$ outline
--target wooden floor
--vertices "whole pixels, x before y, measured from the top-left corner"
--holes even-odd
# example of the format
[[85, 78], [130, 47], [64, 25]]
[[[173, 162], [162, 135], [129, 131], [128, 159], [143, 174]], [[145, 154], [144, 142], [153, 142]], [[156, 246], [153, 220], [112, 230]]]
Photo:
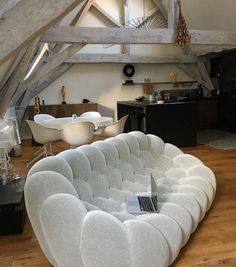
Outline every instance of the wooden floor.
[[[215, 199], [211, 208], [206, 216], [200, 224], [197, 229], [179, 255], [172, 267], [236, 267], [236, 150], [219, 150], [204, 146], [199, 146], [192, 148], [185, 148], [184, 152], [189, 153], [198, 157], [208, 166], [214, 171], [217, 179], [217, 191]], [[29, 221], [27, 220], [24, 231], [22, 235], [6, 236], [0, 237], [0, 267], [49, 267], [49, 264], [41, 252], [37, 242], [32, 231]], [[24, 156], [11, 158], [11, 162], [19, 169], [22, 175], [27, 173], [25, 166], [30, 159], [33, 151], [37, 150], [37, 147], [32, 147], [29, 142], [23, 142], [22, 148]], [[60, 143], [56, 150], [57, 152], [63, 149], [64, 145]]]

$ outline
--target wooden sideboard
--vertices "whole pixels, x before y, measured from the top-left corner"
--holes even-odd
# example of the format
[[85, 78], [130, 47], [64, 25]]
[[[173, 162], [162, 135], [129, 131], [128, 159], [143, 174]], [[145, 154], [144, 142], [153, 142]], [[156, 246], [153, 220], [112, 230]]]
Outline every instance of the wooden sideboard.
[[[82, 103], [80, 104], [68, 104], [48, 105], [41, 105], [40, 108], [40, 113], [45, 114], [49, 114], [57, 118], [62, 117], [69, 117], [73, 115], [71, 114], [75, 114], [78, 116], [85, 112], [90, 111], [97, 111], [97, 103]], [[34, 106], [28, 106], [28, 116], [30, 120], [33, 120], [34, 114]]]

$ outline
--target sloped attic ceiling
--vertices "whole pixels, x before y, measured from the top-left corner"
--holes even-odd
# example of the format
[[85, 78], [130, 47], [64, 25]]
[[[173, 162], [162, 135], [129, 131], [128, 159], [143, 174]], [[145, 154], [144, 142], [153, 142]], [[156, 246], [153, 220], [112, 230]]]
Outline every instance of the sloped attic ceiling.
[[[190, 3], [196, 7], [196, 0], [183, 0], [182, 5], [191, 34], [191, 46], [181, 48], [175, 46], [175, 31], [179, 9], [178, 0], [149, 0], [145, 1], [137, 0], [115, 0], [107, 2], [107, 0], [53, 0], [47, 1], [8, 0], [1, 0], [0, 5], [0, 12], [2, 19], [0, 26], [1, 35], [0, 40], [0, 88], [1, 98], [0, 115], [4, 114], [7, 107], [16, 103], [21, 99], [20, 106], [26, 106], [29, 100], [59, 76], [75, 62], [114, 62], [163, 63], [170, 62], [181, 65], [181, 67], [207, 88], [212, 90], [212, 84], [204, 64], [206, 59], [201, 56], [206, 53], [236, 47], [236, 35], [231, 32], [214, 31], [191, 28], [197, 18], [189, 19], [194, 14], [190, 11]], [[132, 29], [122, 27], [128, 20], [133, 19], [133, 14], [139, 14], [143, 16], [143, 10], [147, 18], [160, 11], [169, 26], [165, 29], [156, 28], [152, 29]], [[165, 49], [170, 55], [150, 57], [131, 54], [130, 43], [134, 44], [172, 44], [172, 49]], [[123, 44], [115, 54], [75, 53], [80, 50], [85, 51], [89, 44], [106, 44], [110, 45]], [[25, 76], [41, 52], [42, 48], [42, 42], [49, 42], [49, 52], [45, 52], [33, 72], [28, 79], [24, 80]], [[207, 5], [208, 8], [220, 0], [198, 0], [198, 4], [205, 10], [203, 4]], [[95, 23], [96, 28], [86, 28], [84, 24], [88, 15]], [[174, 48], [179, 54], [171, 55], [170, 51]], [[201, 50], [195, 49], [196, 44], [201, 45]], [[202, 48], [203, 44], [208, 46]]]

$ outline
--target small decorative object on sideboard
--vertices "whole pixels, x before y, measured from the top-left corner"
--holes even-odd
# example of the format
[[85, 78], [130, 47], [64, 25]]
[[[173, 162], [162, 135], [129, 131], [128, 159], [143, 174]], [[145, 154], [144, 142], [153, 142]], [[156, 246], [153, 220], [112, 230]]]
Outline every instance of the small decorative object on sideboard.
[[88, 99], [84, 99], [83, 98], [82, 103], [89, 103], [91, 101]]
[[65, 98], [66, 92], [65, 86], [63, 85], [60, 91], [60, 92], [62, 99], [62, 104], [66, 104]]
[[72, 114], [72, 118], [75, 119], [78, 117], [77, 114]]
[[40, 113], [40, 99], [37, 95], [37, 97], [35, 97], [34, 102], [35, 100], [34, 105], [34, 115], [36, 115]]

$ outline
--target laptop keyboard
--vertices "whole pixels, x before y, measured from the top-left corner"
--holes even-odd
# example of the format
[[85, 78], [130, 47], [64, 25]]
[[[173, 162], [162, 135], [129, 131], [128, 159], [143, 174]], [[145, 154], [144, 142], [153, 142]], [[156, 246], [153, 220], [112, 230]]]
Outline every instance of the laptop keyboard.
[[144, 197], [138, 196], [138, 199], [141, 211], [156, 211], [153, 208], [151, 201], [152, 200], [148, 197]]

